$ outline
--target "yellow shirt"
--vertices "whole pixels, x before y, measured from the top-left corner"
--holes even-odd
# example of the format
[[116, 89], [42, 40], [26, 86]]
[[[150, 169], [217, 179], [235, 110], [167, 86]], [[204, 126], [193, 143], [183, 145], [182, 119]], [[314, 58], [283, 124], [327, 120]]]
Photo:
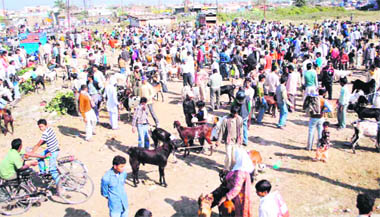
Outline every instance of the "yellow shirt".
[[148, 83], [144, 83], [146, 84], [141, 84], [141, 86], [139, 92], [139, 96], [142, 97], [146, 97], [147, 99], [147, 104], [151, 104], [153, 103], [152, 99], [154, 95], [154, 91], [152, 85]]

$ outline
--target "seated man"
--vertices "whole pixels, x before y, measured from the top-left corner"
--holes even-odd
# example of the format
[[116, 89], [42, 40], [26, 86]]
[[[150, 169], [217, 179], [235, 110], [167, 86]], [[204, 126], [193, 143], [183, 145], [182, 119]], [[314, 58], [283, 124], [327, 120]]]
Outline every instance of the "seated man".
[[[14, 139], [11, 144], [11, 148], [3, 160], [0, 164], [0, 178], [5, 180], [9, 180], [16, 179], [17, 177], [17, 172], [19, 172], [27, 169], [32, 166], [36, 166], [37, 162], [36, 161], [28, 163], [23, 165], [23, 160], [20, 153], [22, 149], [22, 140], [18, 138], [19, 139]], [[43, 157], [41, 156], [35, 156], [38, 157]]]
[[10, 89], [9, 84], [1, 79], [0, 80], [0, 97], [6, 97], [9, 102], [12, 102], [13, 100], [12, 93]]
[[[4, 100], [5, 97], [1, 97], [0, 95], [0, 110], [5, 109], [7, 104], [8, 104], [8, 102], [5, 98]], [[0, 113], [1, 115], [1, 111]]]
[[51, 71], [54, 70], [57, 66], [57, 64], [56, 64], [54, 59], [53, 59], [47, 64], [47, 68]]

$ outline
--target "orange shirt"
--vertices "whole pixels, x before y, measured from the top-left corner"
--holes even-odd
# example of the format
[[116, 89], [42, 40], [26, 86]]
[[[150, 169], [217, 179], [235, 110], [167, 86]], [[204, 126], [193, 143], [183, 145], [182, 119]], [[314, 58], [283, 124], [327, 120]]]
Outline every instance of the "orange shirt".
[[85, 95], [81, 93], [79, 96], [79, 110], [83, 117], [84, 118], [86, 118], [85, 115], [86, 112], [90, 111], [92, 107], [91, 106], [91, 102], [89, 96]]
[[110, 48], [115, 48], [116, 42], [117, 44], [117, 40], [113, 39], [112, 39], [110, 40], [109, 41], [109, 45], [112, 47]]

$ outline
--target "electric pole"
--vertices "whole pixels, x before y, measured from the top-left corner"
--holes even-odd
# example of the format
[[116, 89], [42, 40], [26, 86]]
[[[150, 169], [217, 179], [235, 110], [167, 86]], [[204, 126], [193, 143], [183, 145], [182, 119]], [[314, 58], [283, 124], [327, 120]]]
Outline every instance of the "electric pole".
[[85, 12], [86, 10], [86, 0], [83, 0], [83, 6]]
[[5, 4], [5, 0], [2, 0], [3, 13], [4, 19], [6, 19], [6, 15]]
[[266, 0], [264, 0], [264, 19], [266, 19]]
[[120, 14], [122, 17], [123, 13], [123, 0], [120, 0], [120, 4], [121, 14]]
[[67, 2], [67, 16], [68, 28], [69, 32], [71, 28], [70, 19], [70, 0], [67, 0], [66, 4]]

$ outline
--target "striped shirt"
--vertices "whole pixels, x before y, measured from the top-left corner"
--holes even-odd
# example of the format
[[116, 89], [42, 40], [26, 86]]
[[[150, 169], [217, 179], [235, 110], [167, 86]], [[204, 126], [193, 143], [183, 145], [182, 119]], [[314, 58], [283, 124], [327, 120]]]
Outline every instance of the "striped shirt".
[[132, 122], [132, 126], [135, 127], [139, 124], [148, 124], [148, 109], [149, 109], [147, 105], [143, 106], [141, 103], [136, 109], [133, 118]]
[[51, 153], [59, 150], [59, 145], [56, 136], [54, 132], [51, 128], [47, 128], [43, 133], [41, 139], [42, 140], [45, 142], [46, 142], [48, 151], [51, 152]]

